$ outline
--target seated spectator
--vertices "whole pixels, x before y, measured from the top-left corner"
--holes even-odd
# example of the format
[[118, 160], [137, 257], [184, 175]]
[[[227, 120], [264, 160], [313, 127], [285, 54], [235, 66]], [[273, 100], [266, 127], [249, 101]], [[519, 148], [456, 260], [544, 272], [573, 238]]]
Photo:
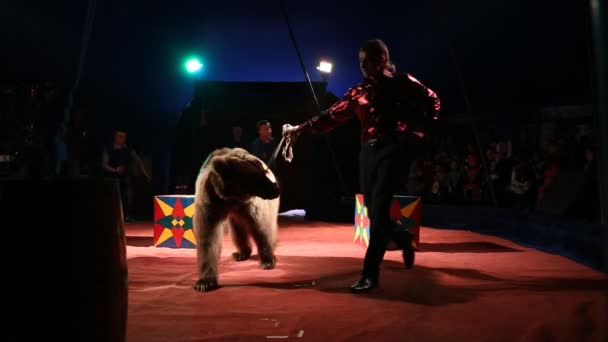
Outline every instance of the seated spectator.
[[447, 200], [449, 184], [447, 174], [443, 166], [439, 164], [436, 165], [435, 174], [429, 193], [427, 195], [427, 202], [432, 203], [443, 203]]
[[232, 140], [231, 138], [229, 145], [228, 143], [228, 147], [233, 148], [241, 148], [245, 149], [242, 139], [243, 137], [243, 131], [242, 127], [238, 126], [233, 126], [232, 129]]
[[460, 202], [462, 199], [462, 195], [463, 175], [462, 170], [459, 163], [457, 159], [452, 159], [450, 166], [450, 170], [447, 175], [448, 183], [448, 189], [449, 197], [450, 201], [455, 202]]
[[530, 209], [531, 201], [532, 178], [532, 171], [529, 165], [526, 161], [523, 161], [518, 163], [512, 170], [510, 183], [507, 189], [507, 193], [511, 200], [510, 202], [515, 209], [526, 210]]
[[600, 212], [598, 183], [597, 172], [597, 165], [594, 156], [594, 151], [592, 146], [587, 146], [584, 150], [583, 175], [584, 179], [583, 187], [580, 192], [576, 195], [576, 198], [568, 213], [571, 217], [589, 222], [600, 222]]
[[474, 154], [470, 154], [467, 159], [467, 165], [465, 173], [465, 177], [463, 187], [463, 194], [466, 201], [476, 202], [480, 202], [483, 197], [482, 185], [481, 168], [478, 157]]
[[544, 146], [543, 146], [537, 155], [536, 169], [536, 178], [539, 185], [536, 195], [536, 202], [539, 202], [543, 200], [547, 191], [551, 186], [559, 171], [559, 163], [560, 159], [558, 146], [554, 141], [550, 141]]
[[559, 166], [557, 163], [553, 163], [546, 166], [541, 179], [541, 184], [538, 190], [537, 199], [538, 202], [542, 201], [548, 189], [553, 185], [554, 181], [557, 176], [559, 172]]
[[407, 189], [408, 187], [408, 194], [412, 196], [422, 196], [424, 193], [426, 188], [424, 180], [424, 174], [421, 161], [414, 161], [411, 165], [409, 175], [408, 184]]
[[495, 193], [496, 199], [499, 205], [504, 205], [506, 201], [506, 195], [505, 191], [510, 182], [511, 174], [511, 166], [509, 160], [506, 159], [506, 152], [500, 151], [493, 154], [493, 159], [490, 164], [490, 168], [489, 177]]

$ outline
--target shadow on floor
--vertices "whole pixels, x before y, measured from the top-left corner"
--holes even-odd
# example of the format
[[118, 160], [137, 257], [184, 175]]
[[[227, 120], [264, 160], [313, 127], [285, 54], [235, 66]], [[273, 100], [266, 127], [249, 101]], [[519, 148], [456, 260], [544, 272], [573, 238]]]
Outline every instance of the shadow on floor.
[[153, 239], [152, 237], [132, 236], [127, 236], [126, 238], [126, 242], [128, 246], [141, 247], [148, 247], [153, 246]]
[[429, 252], [454, 253], [495, 253], [518, 252], [522, 252], [522, 250], [516, 249], [498, 244], [482, 241], [477, 241], [473, 242], [447, 243], [420, 243], [420, 253]]
[[[604, 291], [608, 286], [608, 279], [582, 279], [551, 277], [543, 277], [523, 279], [519, 277], [499, 278], [473, 268], [434, 268], [417, 265], [411, 270], [403, 269], [403, 263], [387, 260], [382, 263], [380, 287], [367, 294], [352, 296], [363, 296], [379, 300], [399, 301], [430, 306], [442, 306], [473, 301], [483, 293], [503, 291], [519, 291], [523, 290], [543, 292], [562, 291], [574, 292], [583, 291]], [[350, 295], [348, 287], [359, 278], [362, 262], [361, 258], [335, 257], [278, 256], [277, 268], [282, 274], [278, 278], [268, 277], [273, 271], [260, 270], [256, 256], [244, 262], [236, 262], [228, 257], [221, 258], [220, 267], [220, 285], [225, 288], [238, 287], [256, 287], [283, 290], [311, 289], [326, 293]], [[196, 280], [196, 260], [192, 258], [154, 258], [146, 257], [129, 259], [130, 283], [142, 286], [165, 286], [169, 285], [186, 286], [192, 285]], [[158, 272], [169, 272], [175, 276], [187, 274], [191, 275], [181, 279], [178, 284], [167, 280], [172, 277], [158, 277]], [[229, 280], [223, 281], [222, 274], [231, 274]]]

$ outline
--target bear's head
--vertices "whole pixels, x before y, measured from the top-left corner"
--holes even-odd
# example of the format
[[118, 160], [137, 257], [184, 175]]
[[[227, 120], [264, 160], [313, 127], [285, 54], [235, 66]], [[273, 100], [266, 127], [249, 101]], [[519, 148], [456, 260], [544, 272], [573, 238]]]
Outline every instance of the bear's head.
[[280, 188], [274, 175], [270, 169], [261, 160], [244, 150], [238, 149], [234, 149], [229, 153], [220, 153], [214, 156], [210, 161], [210, 172], [209, 176], [216, 193], [222, 198], [228, 200], [244, 200], [250, 197], [255, 196], [268, 200], [278, 198], [280, 194]]

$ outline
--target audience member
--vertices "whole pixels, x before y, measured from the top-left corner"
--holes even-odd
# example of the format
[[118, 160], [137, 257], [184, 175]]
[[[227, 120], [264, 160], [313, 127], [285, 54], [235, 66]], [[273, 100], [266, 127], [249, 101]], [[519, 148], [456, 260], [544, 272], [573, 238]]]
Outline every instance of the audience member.
[[104, 169], [106, 176], [117, 178], [119, 180], [121, 197], [125, 222], [133, 222], [133, 218], [130, 216], [131, 212], [132, 182], [133, 163], [149, 181], [150, 179], [141, 159], [139, 158], [134, 149], [130, 148], [126, 143], [127, 139], [127, 133], [123, 130], [115, 130], [112, 143], [104, 149], [102, 157], [102, 168]]
[[258, 136], [252, 143], [249, 152], [256, 156], [265, 162], [268, 162], [274, 152], [276, 148], [277, 144], [272, 136], [272, 130], [270, 122], [266, 120], [262, 120], [257, 122], [256, 127]]

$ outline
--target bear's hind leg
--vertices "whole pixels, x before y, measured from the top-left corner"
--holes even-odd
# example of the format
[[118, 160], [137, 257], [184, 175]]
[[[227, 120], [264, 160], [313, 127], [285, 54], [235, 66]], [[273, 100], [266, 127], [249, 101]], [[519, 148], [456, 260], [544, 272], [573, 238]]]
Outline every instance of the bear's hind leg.
[[232, 256], [235, 261], [244, 261], [249, 259], [252, 253], [252, 249], [247, 228], [243, 223], [239, 222], [238, 217], [230, 216], [229, 220], [231, 227], [231, 235], [233, 242], [237, 248], [238, 251], [233, 253]]
[[199, 274], [199, 278], [194, 287], [197, 291], [206, 292], [214, 290], [218, 288], [218, 269], [223, 237], [223, 227], [222, 223], [226, 215], [215, 208], [207, 207], [202, 208], [197, 206], [194, 218], [194, 228], [198, 238], [197, 251], [197, 261]]
[[265, 269], [273, 269], [276, 264], [276, 260], [273, 249], [272, 236], [266, 232], [262, 225], [266, 224], [263, 218], [264, 213], [258, 212], [258, 208], [255, 206], [251, 206], [247, 205], [240, 208], [236, 213], [238, 216], [238, 221], [248, 228], [247, 229], [253, 238], [256, 244], [259, 258], [260, 258], [260, 268]]

